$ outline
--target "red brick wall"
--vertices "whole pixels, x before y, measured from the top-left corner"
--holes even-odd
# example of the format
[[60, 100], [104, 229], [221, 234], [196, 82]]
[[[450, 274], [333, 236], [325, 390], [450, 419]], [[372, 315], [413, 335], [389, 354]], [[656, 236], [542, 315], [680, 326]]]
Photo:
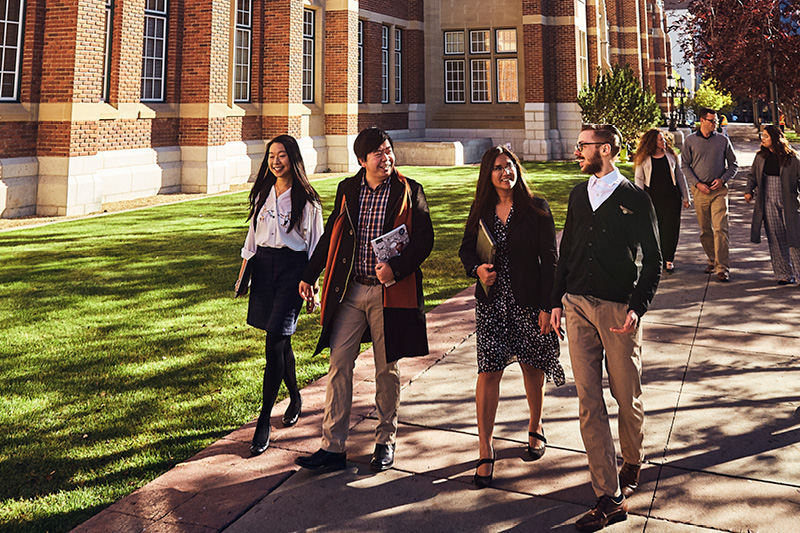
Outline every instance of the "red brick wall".
[[381, 103], [381, 85], [382, 63], [381, 51], [382, 33], [382, 23], [364, 21], [363, 26], [363, 43], [364, 52], [363, 81], [364, 85], [363, 90], [363, 103]]
[[[358, 3], [360, 8], [366, 10], [381, 14], [403, 19], [409, 19], [410, 9], [409, 0], [362, 0]], [[415, 11], [414, 15], [420, 17], [414, 20], [422, 20], [421, 15], [422, 8], [421, 1], [417, 1], [414, 6]]]
[[14, 157], [28, 157], [36, 155], [36, 145], [38, 126], [38, 122], [0, 122], [0, 156], [9, 158]]
[[378, 127], [384, 130], [399, 130], [408, 129], [408, 113], [379, 113], [377, 114], [360, 114], [358, 118], [358, 129], [361, 130], [373, 126]]
[[424, 59], [424, 32], [420, 30], [404, 30], [403, 55], [403, 98], [405, 102], [412, 103], [425, 103], [425, 78], [424, 74], [425, 70]]

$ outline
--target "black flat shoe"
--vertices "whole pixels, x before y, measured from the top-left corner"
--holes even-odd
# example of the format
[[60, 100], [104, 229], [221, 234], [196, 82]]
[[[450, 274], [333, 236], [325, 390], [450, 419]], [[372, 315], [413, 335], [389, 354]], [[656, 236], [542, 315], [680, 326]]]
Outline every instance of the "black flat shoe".
[[[490, 487], [492, 482], [493, 474], [493, 469], [495, 461], [496, 456], [494, 450], [492, 459], [484, 458], [479, 460], [476, 466], [476, 472], [474, 476], [474, 484], [479, 488], [483, 488]], [[492, 470], [488, 476], [482, 476], [477, 473], [477, 469], [484, 464], [492, 464]]]
[[310, 456], [302, 456], [295, 459], [297, 465], [310, 470], [323, 470], [332, 471], [341, 470], [346, 467], [346, 452], [336, 453], [321, 449]]
[[263, 430], [257, 428], [250, 448], [250, 452], [252, 456], [256, 456], [260, 455], [265, 452], [268, 448], [270, 443], [270, 437], [271, 427], [267, 425], [266, 435], [263, 435]]
[[394, 460], [395, 444], [376, 444], [375, 449], [370, 462], [370, 466], [373, 471], [385, 471], [393, 466]]
[[297, 402], [290, 402], [288, 407], [282, 418], [282, 424], [286, 427], [290, 427], [294, 425], [298, 422], [302, 409], [302, 400], [299, 398]]
[[791, 283], [791, 280], [781, 279], [777, 281], [778, 285], [787, 285]]
[[532, 448], [529, 443], [526, 450], [529, 455], [533, 460], [537, 460], [541, 458], [545, 453], [547, 440], [544, 436], [544, 431], [542, 428], [542, 434], [534, 432], [528, 432], [529, 437], [533, 437], [543, 442], [544, 444], [542, 447]]

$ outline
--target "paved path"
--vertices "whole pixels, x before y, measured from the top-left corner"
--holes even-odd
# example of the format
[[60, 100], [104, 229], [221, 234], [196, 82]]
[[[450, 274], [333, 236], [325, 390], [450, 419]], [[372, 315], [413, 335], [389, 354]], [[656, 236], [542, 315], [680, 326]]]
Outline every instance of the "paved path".
[[[471, 483], [478, 448], [474, 409], [475, 351], [473, 304], [468, 290], [428, 313], [432, 356], [401, 362], [404, 380], [396, 468], [376, 475], [368, 469], [375, 425], [371, 354], [362, 355], [358, 365], [347, 470], [319, 475], [300, 470], [292, 463], [297, 456], [318, 449], [325, 378], [303, 389], [304, 414], [297, 426], [284, 430], [278, 422], [285, 405], [276, 406], [272, 446], [262, 457], [248, 458], [254, 422], [247, 424], [75, 529], [82, 532], [135, 531], [248, 533], [266, 531], [394, 531], [401, 532], [574, 530], [572, 524], [594, 501], [577, 420], [577, 403], [566, 343], [561, 348], [568, 384], [558, 388], [548, 384], [544, 421], [550, 445], [542, 461], [530, 462], [524, 452], [527, 410], [520, 370], [509, 366], [503, 384], [496, 430], [497, 462], [493, 489], [477, 490]], [[717, 531], [800, 531], [800, 329], [800, 287], [778, 287], [773, 280], [766, 244], [749, 244], [750, 207], [741, 201], [744, 183], [741, 177], [731, 187], [731, 284], [716, 283], [702, 271], [705, 265], [693, 211], [685, 211], [676, 274], [663, 278], [651, 311], [644, 317], [644, 399], [647, 416], [646, 457], [640, 489], [631, 499], [631, 515], [608, 531], [682, 532]], [[613, 400], [607, 395], [610, 414], [617, 413]], [[752, 162], [752, 153], [742, 153], [743, 164]]]

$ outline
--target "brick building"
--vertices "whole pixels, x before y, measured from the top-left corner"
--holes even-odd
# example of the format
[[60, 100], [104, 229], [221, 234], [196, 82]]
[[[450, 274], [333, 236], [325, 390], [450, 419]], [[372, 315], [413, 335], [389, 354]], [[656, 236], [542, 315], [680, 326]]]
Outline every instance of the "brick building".
[[282, 132], [299, 138], [308, 170], [352, 171], [358, 166], [349, 147], [360, 128], [374, 124], [391, 131], [398, 141], [490, 139], [492, 143], [508, 142], [526, 159], [556, 159], [569, 156], [581, 122], [575, 95], [597, 68], [625, 62], [660, 95], [663, 88], [668, 50], [660, 0], [243, 0], [6, 0], [0, 19], [4, 32], [0, 77], [0, 217], [83, 214], [101, 210], [102, 203], [170, 192], [216, 192], [249, 180], [259, 166], [267, 140]]

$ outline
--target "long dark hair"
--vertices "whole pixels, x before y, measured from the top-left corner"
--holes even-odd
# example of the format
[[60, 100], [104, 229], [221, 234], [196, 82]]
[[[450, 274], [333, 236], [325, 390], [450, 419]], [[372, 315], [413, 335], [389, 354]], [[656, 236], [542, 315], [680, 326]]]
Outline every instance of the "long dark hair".
[[293, 180], [291, 191], [291, 200], [292, 208], [290, 222], [286, 232], [291, 231], [302, 219], [306, 202], [321, 203], [320, 197], [308, 180], [299, 146], [295, 138], [288, 135], [278, 135], [267, 144], [266, 151], [256, 178], [250, 193], [249, 200], [250, 209], [247, 220], [253, 218], [265, 202], [271, 188], [275, 185], [277, 178], [269, 168], [269, 150], [272, 145], [278, 143], [283, 145], [288, 156], [292, 172]]
[[665, 152], [675, 155], [670, 138], [672, 136], [667, 132], [663, 132], [659, 129], [653, 128], [644, 133], [639, 140], [638, 146], [634, 158], [634, 165], [638, 166], [647, 158], [653, 155], [657, 149], [657, 141], [659, 134], [664, 134], [665, 142]]
[[[780, 166], [782, 167], [788, 164], [790, 158], [794, 156], [796, 152], [789, 143], [784, 134], [779, 127], [772, 125], [768, 125], [763, 128], [770, 137], [773, 150], [778, 156]], [[765, 158], [769, 156], [771, 152], [769, 148], [762, 146], [757, 154]]]
[[543, 215], [547, 214], [535, 203], [533, 194], [525, 181], [522, 171], [522, 167], [518, 158], [511, 150], [502, 146], [495, 146], [487, 151], [482, 158], [476, 190], [475, 197], [466, 226], [469, 231], [476, 231], [479, 219], [488, 212], [492, 212], [499, 200], [496, 190], [492, 182], [492, 171], [497, 157], [503, 154], [508, 156], [515, 168], [517, 176], [517, 180], [512, 190], [514, 204], [518, 206], [526, 206]]

